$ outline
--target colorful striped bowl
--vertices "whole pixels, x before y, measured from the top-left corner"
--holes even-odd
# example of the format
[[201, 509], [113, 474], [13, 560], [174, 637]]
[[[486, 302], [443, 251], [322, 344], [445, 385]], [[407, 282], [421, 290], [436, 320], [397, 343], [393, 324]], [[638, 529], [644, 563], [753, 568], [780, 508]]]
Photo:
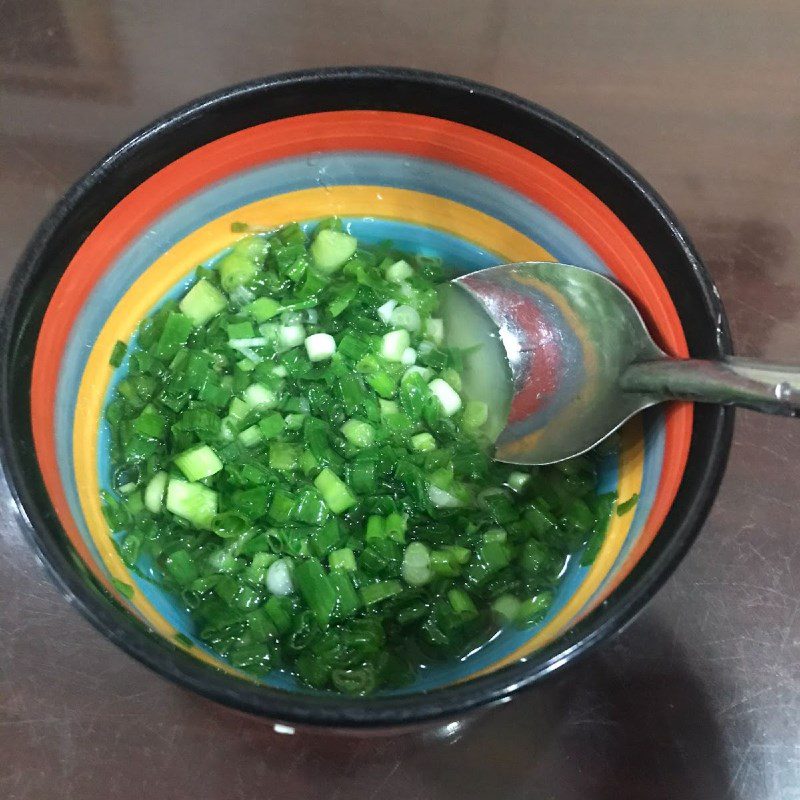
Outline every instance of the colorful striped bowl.
[[[359, 701], [306, 690], [279, 672], [260, 682], [243, 676], [201, 645], [184, 610], [152, 583], [129, 574], [118, 554], [100, 510], [99, 490], [109, 485], [106, 426], [98, 420], [115, 380], [107, 360], [116, 339], [128, 340], [141, 317], [185, 287], [194, 268], [234, 241], [231, 221], [267, 226], [339, 215], [359, 238], [369, 241], [390, 238], [403, 248], [439, 255], [458, 273], [510, 261], [551, 260], [572, 263], [614, 276], [634, 298], [662, 347], [675, 356], [718, 357], [730, 350], [727, 330], [717, 293], [680, 227], [653, 191], [602, 145], [541, 108], [487, 87], [437, 75], [393, 70], [355, 68], [287, 75], [229, 89], [182, 108], [132, 137], [76, 185], [45, 221], [21, 261], [4, 306], [0, 339], [3, 461], [31, 539], [63, 590], [100, 630], [137, 658], [168, 677], [224, 703], [289, 722], [347, 726], [389, 725], [455, 715], [506, 696], [574, 659], [627, 623], [674, 567], [698, 531], [721, 478], [731, 438], [731, 412], [676, 403], [631, 421], [602, 459], [602, 489], [641, 497], [635, 510], [614, 518], [598, 557], [588, 569], [573, 558], [549, 616], [533, 630], [508, 630], [462, 661], [426, 670], [413, 687], [395, 693]], [[119, 592], [120, 581], [134, 586], [132, 598]]]

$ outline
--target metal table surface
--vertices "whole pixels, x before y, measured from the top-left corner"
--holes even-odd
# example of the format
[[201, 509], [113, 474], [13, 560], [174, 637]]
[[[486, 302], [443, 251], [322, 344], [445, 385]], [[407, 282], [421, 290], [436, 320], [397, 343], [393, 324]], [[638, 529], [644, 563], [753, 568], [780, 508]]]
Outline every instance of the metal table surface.
[[[800, 424], [740, 412], [730, 465], [716, 505], [696, 545], [667, 585], [629, 629], [565, 675], [487, 714], [446, 740], [416, 735], [366, 740], [275, 734], [269, 726], [214, 705], [163, 681], [105, 640], [58, 596], [22, 538], [5, 485], [0, 492], [0, 797], [13, 800], [169, 797], [199, 800], [245, 798], [543, 798], [592, 800], [642, 798], [787, 800], [800, 797], [800, 514], [798, 503]], [[739, 352], [776, 359], [798, 359], [800, 288], [800, 5], [794, 0], [708, 2], [472, 0], [280, 3], [140, 0], [0, 0], [0, 273], [3, 283], [35, 225], [66, 187], [127, 133], [195, 95], [250, 77], [320, 64], [386, 63], [449, 71], [489, 82], [537, 100], [593, 132], [635, 165], [660, 190], [690, 230], [726, 302]]]

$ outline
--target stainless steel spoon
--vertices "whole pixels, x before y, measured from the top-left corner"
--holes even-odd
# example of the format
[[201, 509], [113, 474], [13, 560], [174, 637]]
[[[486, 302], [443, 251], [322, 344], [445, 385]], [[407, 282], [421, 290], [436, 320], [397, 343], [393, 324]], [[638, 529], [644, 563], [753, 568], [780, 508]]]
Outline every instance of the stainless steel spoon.
[[[548, 464], [579, 455], [605, 439], [633, 415], [664, 400], [675, 399], [743, 406], [766, 413], [800, 416], [800, 367], [774, 365], [736, 356], [722, 361], [680, 360], [668, 357], [652, 339], [639, 312], [624, 291], [606, 277], [586, 269], [560, 263], [526, 262], [485, 269], [451, 281], [442, 298], [448, 329], [459, 330], [458, 346], [474, 348], [467, 360], [465, 392], [488, 400], [495, 410], [496, 459], [515, 464]], [[507, 360], [498, 372], [497, 358]], [[498, 389], [506, 381], [505, 399]]]

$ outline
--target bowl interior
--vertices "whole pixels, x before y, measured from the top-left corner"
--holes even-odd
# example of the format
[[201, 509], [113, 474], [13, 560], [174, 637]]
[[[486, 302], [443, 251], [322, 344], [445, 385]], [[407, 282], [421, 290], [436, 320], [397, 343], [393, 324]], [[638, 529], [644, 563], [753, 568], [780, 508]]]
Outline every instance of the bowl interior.
[[[211, 262], [240, 236], [229, 228], [233, 221], [272, 228], [293, 220], [307, 224], [334, 213], [344, 219], [350, 231], [368, 243], [390, 239], [403, 249], [440, 256], [456, 274], [506, 262], [534, 260], [571, 263], [613, 276], [632, 294], [660, 344], [675, 355], [687, 354], [682, 326], [661, 277], [638, 242], [606, 205], [566, 173], [535, 153], [473, 127], [427, 116], [381, 111], [337, 111], [300, 116], [256, 125], [212, 141], [164, 167], [125, 196], [91, 232], [72, 259], [52, 296], [38, 338], [32, 376], [31, 410], [37, 459], [53, 506], [75, 554], [91, 577], [151, 630], [204, 663], [239, 676], [198, 641], [187, 613], [154, 583], [125, 569], [101, 512], [99, 491], [109, 487], [108, 432], [101, 413], [117, 379], [107, 362], [115, 341], [130, 339], [140, 318], [183, 289], [197, 265]], [[601, 490], [617, 490], [621, 502], [638, 493], [636, 510], [613, 518], [605, 541], [593, 565], [582, 567], [579, 556], [571, 559], [549, 616], [533, 630], [506, 630], [461, 661], [424, 670], [417, 683], [401, 692], [436, 689], [529, 657], [599, 605], [641, 558], [667, 514], [683, 475], [693, 426], [690, 407], [678, 406], [632, 420], [602, 456]], [[305, 692], [289, 676], [276, 672], [263, 679], [271, 686]]]

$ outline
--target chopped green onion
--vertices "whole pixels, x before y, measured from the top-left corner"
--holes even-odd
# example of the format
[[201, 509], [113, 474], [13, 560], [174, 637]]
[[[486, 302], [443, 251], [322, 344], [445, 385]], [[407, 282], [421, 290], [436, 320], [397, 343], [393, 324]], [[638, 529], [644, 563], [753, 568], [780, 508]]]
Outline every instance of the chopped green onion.
[[295, 568], [294, 577], [300, 592], [308, 606], [314, 614], [319, 625], [324, 627], [328, 625], [334, 610], [337, 598], [337, 592], [327, 573], [319, 562], [310, 559], [302, 562]]
[[391, 512], [386, 517], [383, 523], [383, 531], [385, 536], [399, 543], [404, 543], [407, 526], [407, 521], [406, 517], [396, 512]]
[[350, 492], [345, 483], [334, 473], [330, 469], [324, 468], [313, 482], [332, 512], [338, 515], [350, 507], [356, 502], [355, 498]]
[[[472, 400], [468, 400], [464, 407], [462, 423], [466, 428], [476, 429], [484, 425], [488, 419], [488, 406], [485, 402]], [[511, 473], [515, 475], [520, 473]]]
[[355, 571], [357, 566], [353, 550], [349, 548], [345, 548], [331, 552], [328, 558], [328, 562], [331, 570], [340, 570]]
[[367, 377], [367, 382], [381, 398], [390, 398], [396, 394], [397, 382], [395, 378], [390, 374], [383, 371], [379, 371]]
[[402, 283], [413, 275], [413, 269], [405, 260], [400, 260], [388, 266], [385, 273], [387, 280], [400, 285]]
[[375, 442], [375, 432], [372, 426], [368, 423], [363, 421], [352, 419], [343, 424], [341, 430], [346, 439], [358, 447], [369, 447]]
[[277, 337], [279, 349], [284, 351], [289, 350], [304, 343], [306, 336], [305, 328], [302, 324], [296, 323], [297, 324], [286, 325], [279, 327], [277, 333]]
[[208, 529], [217, 512], [217, 493], [201, 484], [193, 483], [173, 478], [168, 481], [166, 496], [166, 507], [168, 511], [194, 524], [197, 528]]
[[522, 601], [515, 617], [516, 622], [523, 625], [529, 625], [541, 621], [545, 616], [553, 601], [553, 595], [551, 591], [544, 591], [530, 599]]
[[391, 324], [398, 328], [404, 329], [410, 332], [414, 332], [420, 330], [421, 322], [419, 312], [411, 306], [407, 305], [400, 305], [393, 309], [390, 319]]
[[514, 492], [521, 492], [530, 480], [531, 475], [521, 472], [515, 471], [510, 473], [507, 479], [507, 484]]
[[412, 586], [421, 586], [429, 582], [433, 577], [430, 567], [430, 551], [422, 542], [411, 542], [406, 548], [403, 560], [402, 569], [403, 579]]
[[433, 450], [436, 448], [436, 442], [433, 436], [427, 432], [423, 432], [411, 437], [411, 442], [413, 449], [422, 452]]
[[180, 313], [172, 312], [168, 316], [161, 334], [155, 346], [153, 354], [158, 359], [166, 361], [175, 357], [179, 350], [186, 342], [192, 330], [192, 321], [186, 316]]
[[148, 511], [153, 514], [159, 514], [162, 508], [168, 477], [166, 471], [160, 471], [155, 473], [148, 483], [144, 495], [144, 504]]
[[492, 604], [492, 609], [503, 621], [508, 622], [515, 620], [517, 618], [521, 604], [519, 600], [513, 596], [508, 594], [504, 594], [497, 598]]
[[261, 419], [258, 423], [258, 427], [263, 438], [267, 439], [271, 439], [275, 438], [281, 434], [287, 424], [278, 412], [271, 412]]
[[447, 596], [453, 611], [460, 616], [474, 617], [479, 613], [473, 601], [467, 593], [460, 589], [452, 589], [448, 591]]
[[258, 323], [264, 323], [276, 316], [281, 310], [281, 304], [272, 298], [260, 297], [255, 300], [243, 309]]
[[223, 294], [211, 283], [205, 279], [200, 279], [187, 293], [179, 304], [180, 311], [197, 327], [203, 326], [210, 320], [222, 312], [227, 306], [227, 301]]
[[486, 531], [483, 535], [484, 542], [505, 542], [507, 539], [507, 532], [500, 528], [493, 528]]
[[291, 559], [284, 558], [273, 562], [269, 567], [266, 576], [266, 585], [268, 589], [273, 595], [279, 596], [285, 596], [291, 594], [293, 590], [292, 575], [292, 564]]
[[254, 383], [249, 386], [243, 393], [243, 399], [248, 407], [248, 411], [251, 409], [266, 409], [274, 407], [277, 402], [277, 396], [275, 392], [262, 384]]
[[409, 347], [410, 342], [410, 338], [407, 330], [396, 330], [388, 332], [382, 337], [381, 351], [381, 355], [389, 361], [401, 362], [404, 351]]
[[397, 305], [397, 301], [392, 299], [387, 301], [377, 309], [377, 314], [383, 323], [387, 325], [391, 323], [394, 310]]
[[[192, 284], [175, 300], [167, 299], [139, 325], [128, 352], [121, 341], [112, 349], [110, 364], [122, 370], [106, 409], [110, 489], [101, 493], [101, 507], [125, 567], [155, 578], [191, 616], [193, 641], [259, 680], [272, 670], [282, 668], [306, 686], [358, 696], [408, 685], [424, 661], [463, 659], [493, 635], [498, 624], [537, 625], [547, 615], [568, 564], [577, 556], [585, 567], [600, 553], [617, 499], [615, 493], [597, 494], [597, 461], [592, 456], [523, 471], [492, 460], [486, 434], [489, 406], [466, 392], [464, 351], [448, 345], [436, 284], [447, 274], [438, 258], [398, 252], [390, 242], [368, 247], [346, 232], [340, 218], [320, 220], [309, 235], [295, 222], [270, 230], [254, 225], [236, 226], [245, 236], [193, 272]], [[620, 515], [632, 511], [633, 498], [617, 507]], [[117, 590], [131, 597], [134, 588], [116, 581]]]
[[258, 264], [263, 263], [263, 260], [270, 248], [270, 243], [266, 238], [256, 235], [251, 235], [241, 239], [232, 247], [232, 252], [246, 257], [252, 260]]
[[263, 440], [264, 437], [260, 429], [259, 425], [252, 425], [239, 433], [237, 439], [244, 447], [250, 447], [254, 446]]
[[127, 345], [121, 341], [117, 341], [114, 346], [109, 360], [110, 365], [115, 368], [120, 366], [127, 350]]
[[231, 293], [255, 276], [257, 270], [257, 266], [250, 258], [238, 253], [233, 252], [221, 259], [217, 266], [220, 276], [220, 281], [223, 288], [226, 292]]
[[437, 346], [442, 344], [444, 340], [444, 324], [442, 319], [436, 318], [430, 318], [426, 322], [425, 329], [426, 336]]
[[387, 416], [399, 413], [400, 409], [397, 402], [380, 398], [379, 401], [379, 407], [381, 416]]
[[618, 504], [617, 509], [617, 516], [623, 516], [629, 512], [630, 510], [634, 508], [638, 501], [639, 497], [638, 493], [634, 493], [628, 500]]
[[347, 260], [355, 253], [357, 246], [357, 241], [354, 237], [340, 231], [327, 229], [319, 232], [309, 248], [316, 267], [321, 273], [330, 274], [338, 271]]
[[350, 305], [356, 296], [358, 291], [356, 287], [350, 286], [343, 290], [337, 297], [333, 299], [328, 307], [328, 310], [332, 317], [335, 318], [342, 314]]
[[461, 399], [457, 392], [444, 380], [437, 378], [429, 382], [429, 388], [431, 392], [438, 400], [445, 415], [449, 417], [456, 413], [461, 407]]
[[419, 375], [424, 381], [428, 381], [433, 375], [433, 371], [428, 368], [419, 366], [412, 366], [406, 370], [403, 376], [403, 381], [404, 381], [413, 375]]
[[374, 539], [380, 539], [384, 538], [384, 519], [380, 516], [374, 515], [369, 517], [367, 524], [365, 538], [367, 542]]
[[449, 492], [444, 490], [437, 486], [430, 484], [428, 487], [428, 496], [432, 504], [439, 508], [456, 508], [463, 505], [459, 498]]
[[305, 338], [305, 346], [310, 361], [314, 362], [326, 360], [330, 359], [336, 351], [336, 343], [333, 337], [326, 333], [316, 333]]
[[223, 468], [223, 464], [213, 449], [206, 445], [198, 445], [183, 452], [175, 458], [175, 464], [184, 474], [189, 481], [197, 481], [214, 475]]
[[361, 588], [361, 596], [365, 605], [370, 606], [374, 605], [400, 593], [404, 590], [402, 584], [396, 580], [388, 580], [381, 582], [367, 585]]
[[269, 466], [273, 469], [284, 471], [292, 471], [296, 469], [300, 462], [300, 453], [296, 445], [285, 442], [275, 442], [270, 444], [269, 453]]
[[306, 419], [306, 415], [302, 414], [287, 414], [284, 420], [286, 429], [289, 430], [298, 430], [302, 428]]
[[251, 322], [243, 322], [228, 323], [227, 327], [228, 337], [229, 341], [242, 340], [253, 342], [255, 335], [255, 331]]

